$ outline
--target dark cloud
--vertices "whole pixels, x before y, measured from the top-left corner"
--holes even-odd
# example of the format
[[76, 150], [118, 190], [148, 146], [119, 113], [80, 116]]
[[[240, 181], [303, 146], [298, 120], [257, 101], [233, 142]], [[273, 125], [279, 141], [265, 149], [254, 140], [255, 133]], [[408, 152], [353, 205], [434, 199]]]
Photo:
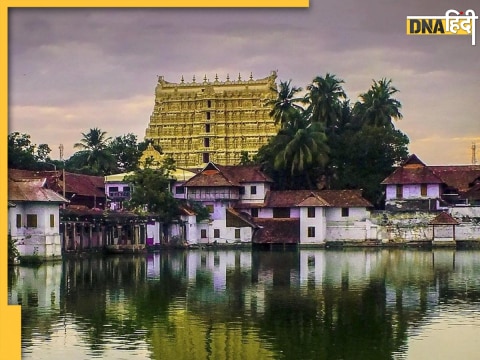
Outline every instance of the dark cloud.
[[[9, 13], [9, 69], [10, 129], [30, 133], [35, 142], [57, 144], [60, 140], [73, 145], [89, 127], [100, 127], [113, 136], [131, 132], [143, 137], [153, 106], [156, 75], [163, 75], [169, 81], [180, 81], [182, 74], [188, 82], [195, 75], [198, 79], [230, 76], [236, 78], [239, 72], [245, 79], [252, 72], [255, 79], [266, 76], [276, 69], [281, 80], [291, 79], [295, 85], [304, 87], [316, 76], [330, 72], [345, 80], [345, 88], [352, 101], [371, 86], [372, 79], [391, 78], [400, 92], [397, 97], [403, 104], [404, 119], [397, 126], [411, 138], [413, 149], [422, 149], [424, 161], [460, 158], [459, 146], [468, 147], [475, 136], [480, 143], [480, 127], [476, 115], [476, 106], [480, 85], [479, 45], [472, 47], [468, 36], [430, 37], [406, 36], [405, 21], [407, 15], [440, 15], [455, 5], [446, 1], [377, 1], [312, 1], [309, 9], [92, 9], [10, 8]], [[431, 148], [433, 139], [445, 139], [442, 149]], [[476, 1], [462, 3], [462, 8], [476, 8]], [[449, 148], [447, 139], [453, 136], [459, 139]], [[60, 130], [58, 124], [67, 124], [69, 128]]]

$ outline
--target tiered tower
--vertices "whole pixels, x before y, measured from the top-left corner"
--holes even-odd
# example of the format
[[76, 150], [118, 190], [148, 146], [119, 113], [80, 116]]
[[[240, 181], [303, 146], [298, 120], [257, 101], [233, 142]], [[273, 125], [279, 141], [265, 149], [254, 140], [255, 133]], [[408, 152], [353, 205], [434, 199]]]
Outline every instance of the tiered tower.
[[228, 75], [224, 82], [218, 80], [218, 75], [212, 83], [205, 76], [202, 82], [196, 82], [195, 77], [189, 83], [184, 81], [183, 76], [180, 83], [172, 83], [165, 81], [163, 76], [159, 76], [155, 96], [155, 104], [146, 133], [145, 140], [151, 140], [161, 147], [164, 154], [174, 158], [177, 166], [186, 168], [201, 166], [210, 161], [225, 165], [234, 165], [239, 163], [242, 150], [252, 156], [257, 153], [258, 149], [277, 133], [278, 129], [269, 115], [271, 107], [265, 105], [267, 100], [276, 98], [276, 72], [272, 72], [267, 78], [254, 80], [251, 74], [248, 80], [242, 80], [239, 73], [238, 80], [231, 81]]

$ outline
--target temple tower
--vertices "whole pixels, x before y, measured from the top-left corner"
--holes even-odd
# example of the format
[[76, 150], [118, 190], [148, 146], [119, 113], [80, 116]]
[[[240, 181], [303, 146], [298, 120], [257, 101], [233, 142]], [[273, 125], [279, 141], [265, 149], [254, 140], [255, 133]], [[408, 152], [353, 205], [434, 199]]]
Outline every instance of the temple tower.
[[162, 148], [164, 155], [173, 157], [178, 167], [188, 168], [201, 166], [210, 161], [225, 165], [239, 164], [241, 152], [246, 151], [251, 156], [257, 153], [258, 149], [277, 133], [278, 129], [269, 115], [271, 107], [264, 105], [267, 100], [276, 98], [276, 72], [272, 72], [268, 77], [254, 80], [251, 74], [248, 79], [242, 80], [239, 73], [237, 80], [231, 80], [227, 74], [226, 81], [219, 81], [218, 76], [212, 82], [205, 76], [201, 82], [196, 82], [195, 75], [191, 82], [184, 82], [183, 75], [179, 84], [165, 81], [163, 76], [159, 76], [155, 94], [155, 104], [146, 133], [145, 140], [150, 139]]

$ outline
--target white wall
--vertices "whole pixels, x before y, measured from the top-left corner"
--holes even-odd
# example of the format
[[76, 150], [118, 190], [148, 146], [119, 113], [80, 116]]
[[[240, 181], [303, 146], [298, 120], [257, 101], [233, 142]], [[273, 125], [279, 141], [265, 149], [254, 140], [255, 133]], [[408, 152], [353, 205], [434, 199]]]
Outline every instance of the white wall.
[[[45, 259], [49, 259], [61, 257], [62, 253], [61, 244], [61, 239], [59, 231], [59, 203], [40, 202], [32, 203], [28, 202], [22, 203], [18, 202], [15, 207], [8, 208], [9, 228], [13, 239], [17, 241], [17, 247], [21, 256], [29, 256], [36, 255]], [[27, 228], [27, 214], [35, 214], [37, 217], [37, 228]], [[16, 214], [22, 215], [22, 228], [16, 228]], [[50, 215], [54, 214], [54, 227], [50, 227]]]
[[[263, 202], [265, 197], [265, 193], [269, 190], [270, 190], [270, 185], [269, 183], [259, 182], [254, 182], [250, 183], [243, 183], [240, 185], [244, 186], [245, 190], [245, 194], [241, 195], [240, 196], [240, 200], [241, 202], [250, 203], [261, 203]], [[256, 194], [251, 194], [251, 186], [256, 186]]]
[[[315, 217], [311, 218], [308, 217], [308, 207], [302, 207], [298, 209], [300, 213], [300, 244], [319, 244], [325, 242], [326, 231], [325, 210], [323, 207], [315, 207]], [[315, 237], [309, 237], [308, 235], [308, 227], [315, 227]]]
[[349, 217], [342, 217], [342, 208], [334, 207], [326, 207], [326, 218], [327, 222], [348, 222], [361, 221], [369, 218], [369, 211], [364, 207], [349, 207]]
[[[440, 196], [440, 184], [427, 184], [427, 196], [421, 196], [421, 184], [406, 184], [402, 186], [402, 199], [417, 198], [436, 198]], [[386, 185], [386, 200], [397, 199], [396, 192], [396, 185]]]

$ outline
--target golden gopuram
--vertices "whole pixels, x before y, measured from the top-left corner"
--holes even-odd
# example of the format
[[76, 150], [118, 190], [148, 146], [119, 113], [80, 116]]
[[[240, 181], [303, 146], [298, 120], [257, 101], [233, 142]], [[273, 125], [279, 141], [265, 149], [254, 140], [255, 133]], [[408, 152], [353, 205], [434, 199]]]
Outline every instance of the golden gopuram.
[[178, 167], [187, 168], [199, 167], [211, 161], [224, 165], [235, 165], [239, 163], [242, 151], [246, 151], [250, 157], [257, 153], [258, 149], [277, 133], [277, 128], [269, 114], [271, 107], [265, 105], [267, 100], [276, 98], [276, 72], [272, 71], [269, 77], [254, 80], [251, 73], [247, 80], [242, 80], [240, 73], [237, 80], [231, 80], [227, 74], [226, 81], [219, 81], [218, 76], [212, 82], [205, 76], [202, 82], [196, 82], [194, 75], [192, 82], [185, 82], [182, 75], [180, 83], [166, 82], [163, 76], [159, 76], [155, 94], [155, 104], [145, 136], [145, 140], [153, 140], [154, 144], [160, 146], [165, 156], [173, 156]]

